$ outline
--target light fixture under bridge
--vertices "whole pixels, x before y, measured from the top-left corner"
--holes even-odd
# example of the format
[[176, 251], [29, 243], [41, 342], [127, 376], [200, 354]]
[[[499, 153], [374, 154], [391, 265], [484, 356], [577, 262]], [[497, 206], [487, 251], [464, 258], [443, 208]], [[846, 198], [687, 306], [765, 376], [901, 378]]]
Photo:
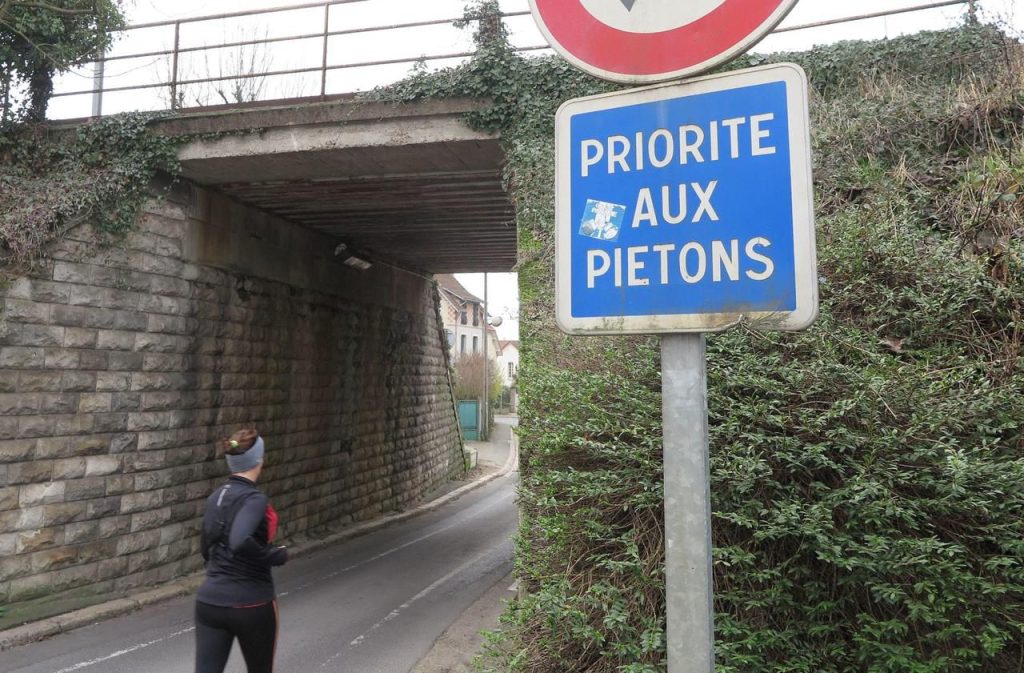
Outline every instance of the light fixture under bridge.
[[344, 256], [343, 263], [361, 271], [365, 271], [371, 267], [372, 263], [352, 253], [346, 243], [341, 243], [334, 249], [334, 255], [340, 257]]

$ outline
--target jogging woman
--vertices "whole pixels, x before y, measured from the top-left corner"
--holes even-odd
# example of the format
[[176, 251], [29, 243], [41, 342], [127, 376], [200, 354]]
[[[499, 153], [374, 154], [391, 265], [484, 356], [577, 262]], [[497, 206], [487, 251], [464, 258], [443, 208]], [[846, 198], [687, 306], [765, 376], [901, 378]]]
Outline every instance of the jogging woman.
[[206, 579], [198, 590], [195, 615], [196, 629], [196, 673], [223, 673], [233, 642], [237, 638], [249, 673], [272, 673], [277, 639], [278, 619], [275, 590], [270, 567], [282, 565], [288, 560], [287, 548], [271, 544], [275, 536], [278, 519], [266, 496], [255, 486], [263, 466], [264, 442], [255, 430], [240, 430], [218, 444], [225, 456], [232, 476], [208, 498], [201, 534], [201, 551], [206, 563]]

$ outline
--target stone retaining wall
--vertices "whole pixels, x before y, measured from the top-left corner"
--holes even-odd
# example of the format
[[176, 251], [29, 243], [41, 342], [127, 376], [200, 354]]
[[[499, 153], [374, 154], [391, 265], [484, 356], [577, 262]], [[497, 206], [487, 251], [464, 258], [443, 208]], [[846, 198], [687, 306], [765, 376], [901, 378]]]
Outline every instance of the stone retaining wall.
[[402, 508], [464, 469], [434, 286], [429, 279], [377, 263], [364, 273], [344, 265], [333, 255], [334, 241], [194, 188], [184, 188], [163, 201], [152, 202], [122, 246], [98, 247], [85, 227], [55, 246], [52, 256], [33, 276], [16, 279], [0, 291], [0, 604], [76, 589], [109, 595], [159, 583], [200, 568], [196, 534], [206, 496], [227, 471], [213, 449], [214, 440], [241, 426], [257, 426], [268, 442], [267, 464], [262, 483], [281, 515], [283, 536], [291, 541], [336, 526]]

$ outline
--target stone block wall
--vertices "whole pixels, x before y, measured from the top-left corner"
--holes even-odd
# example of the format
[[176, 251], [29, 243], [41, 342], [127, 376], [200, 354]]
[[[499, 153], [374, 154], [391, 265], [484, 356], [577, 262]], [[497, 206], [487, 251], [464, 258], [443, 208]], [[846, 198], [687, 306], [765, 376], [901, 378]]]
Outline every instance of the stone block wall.
[[280, 513], [282, 536], [293, 541], [331, 527], [403, 508], [464, 469], [435, 287], [429, 278], [379, 264], [362, 273], [333, 258], [334, 241], [186, 185], [164, 201], [153, 201], [122, 245], [98, 246], [87, 227], [71, 233], [33, 275], [0, 286], [0, 605], [75, 589], [109, 595], [149, 586], [201, 568], [197, 534], [206, 496], [226, 474], [224, 461], [215, 455], [214, 440], [244, 426], [256, 426], [267, 440], [266, 466], [261, 483]]

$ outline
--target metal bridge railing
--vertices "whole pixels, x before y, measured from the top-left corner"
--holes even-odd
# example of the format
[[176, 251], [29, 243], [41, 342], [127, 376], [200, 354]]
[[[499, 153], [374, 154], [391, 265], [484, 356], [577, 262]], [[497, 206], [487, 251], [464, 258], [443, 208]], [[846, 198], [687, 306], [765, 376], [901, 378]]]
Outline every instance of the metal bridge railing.
[[[315, 2], [130, 25], [121, 34], [126, 38], [154, 31], [173, 31], [169, 48], [112, 53], [94, 64], [88, 88], [58, 87], [53, 99], [91, 96], [92, 117], [103, 115], [105, 94], [131, 93], [139, 109], [164, 109], [207, 104], [244, 102], [261, 99], [256, 82], [264, 83], [273, 78], [302, 77], [303, 92], [279, 92], [273, 98], [302, 98], [354, 92], [361, 89], [352, 79], [341, 85], [331, 84], [332, 73], [401, 65], [403, 75], [413, 68], [441, 67], [471, 57], [474, 52], [468, 38], [453, 26], [463, 17], [449, 17], [358, 27], [337, 26], [343, 6], [370, 5], [372, 0], [322, 0]], [[450, 31], [447, 38], [414, 55], [396, 55], [392, 57], [346, 60], [331, 57], [341, 50], [339, 40], [360, 38], [364, 44], [378, 36], [390, 36], [389, 46], [421, 47], [425, 40], [394, 41], [394, 36], [439, 29]], [[300, 23], [298, 30], [280, 35], [222, 40], [211, 44], [188, 39], [194, 34], [209, 37], [214, 22], [240, 23], [256, 17], [281, 24]], [[905, 7], [777, 28], [774, 34], [815, 29], [833, 25], [955, 6], [964, 6], [971, 17], [975, 16], [976, 0], [935, 0]], [[503, 12], [502, 19], [513, 35], [516, 50], [524, 53], [550, 50], [534, 27], [528, 10]], [[143, 70], [149, 75], [164, 68], [154, 80], [122, 84], [111, 82], [108, 67], [149, 60], [134, 68], [128, 67], [122, 77]], [[223, 56], [226, 50], [233, 50], [236, 57], [247, 50], [245, 57], [215, 75], [209, 61], [210, 54]], [[226, 83], [234, 87], [230, 93], [218, 88], [219, 101], [208, 91], [200, 94], [199, 87]], [[296, 60], [307, 60], [287, 67], [273, 67], [274, 54]], [[312, 13], [318, 14], [314, 30], [308, 29]], [[195, 66], [199, 55], [205, 59], [205, 68]], [[316, 82], [309, 91], [307, 76], [313, 76]], [[388, 83], [375, 80], [369, 86]]]

